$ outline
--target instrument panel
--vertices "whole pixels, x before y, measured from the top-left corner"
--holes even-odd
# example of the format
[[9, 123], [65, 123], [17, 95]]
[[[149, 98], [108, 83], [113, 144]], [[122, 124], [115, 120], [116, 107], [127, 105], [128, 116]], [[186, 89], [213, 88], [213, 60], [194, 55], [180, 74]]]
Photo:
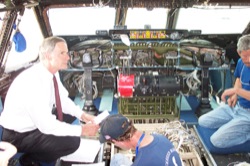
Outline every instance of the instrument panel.
[[[119, 30], [116, 29], [108, 31], [97, 31], [98, 35], [86, 36], [62, 36], [68, 44], [70, 56], [69, 66], [67, 72], [84, 72], [84, 58], [86, 54], [90, 56], [90, 65], [96, 78], [92, 79], [97, 82], [100, 95], [104, 87], [114, 89], [119, 97], [148, 96], [156, 95], [160, 96], [169, 95], [177, 95], [182, 91], [188, 88], [183, 77], [183, 73], [187, 74], [191, 72], [196, 68], [202, 67], [204, 61], [202, 59], [203, 55], [209, 53], [211, 61], [210, 67], [220, 68], [225, 63], [224, 50], [212, 42], [201, 38], [190, 38], [199, 34], [182, 30], [152, 29], [123, 29]], [[128, 94], [126, 91], [128, 86], [132, 89]], [[133, 78], [132, 81], [127, 78]], [[76, 82], [75, 80], [70, 82]]]

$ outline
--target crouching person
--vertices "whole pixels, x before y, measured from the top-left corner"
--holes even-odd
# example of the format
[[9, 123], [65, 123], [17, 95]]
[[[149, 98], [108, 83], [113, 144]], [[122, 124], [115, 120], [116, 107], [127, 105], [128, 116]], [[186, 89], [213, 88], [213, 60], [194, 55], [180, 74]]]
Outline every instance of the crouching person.
[[179, 155], [175, 149], [173, 145], [164, 135], [156, 134], [149, 135], [142, 132], [138, 131], [130, 120], [124, 116], [120, 114], [111, 115], [106, 118], [101, 124], [100, 131], [100, 135], [99, 139], [102, 144], [107, 141], [111, 141], [113, 143], [117, 146], [125, 150], [135, 150], [136, 155], [134, 161], [132, 162], [121, 159], [121, 156], [117, 157], [116, 156], [117, 160], [111, 158], [111, 166], [117, 165], [148, 166], [158, 165], [165, 166], [182, 166], [182, 161]]

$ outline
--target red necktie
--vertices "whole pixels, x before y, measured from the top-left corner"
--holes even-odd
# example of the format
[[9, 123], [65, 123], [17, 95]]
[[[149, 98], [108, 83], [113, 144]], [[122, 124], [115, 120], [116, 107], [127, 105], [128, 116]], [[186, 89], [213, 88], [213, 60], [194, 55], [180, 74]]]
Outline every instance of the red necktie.
[[53, 74], [53, 79], [55, 91], [56, 106], [57, 113], [58, 119], [58, 120], [62, 121], [63, 120], [63, 116], [61, 103], [59, 93], [57, 81], [55, 76]]

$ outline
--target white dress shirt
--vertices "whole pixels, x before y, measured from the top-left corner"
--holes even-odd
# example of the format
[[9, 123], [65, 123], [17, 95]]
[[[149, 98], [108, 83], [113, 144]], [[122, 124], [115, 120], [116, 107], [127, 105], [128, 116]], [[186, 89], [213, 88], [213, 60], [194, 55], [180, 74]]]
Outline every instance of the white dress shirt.
[[[42, 133], [46, 134], [50, 134], [58, 136], [80, 136], [82, 131], [81, 126], [77, 125], [68, 124], [64, 122], [57, 120], [55, 115], [52, 114], [52, 109], [55, 102], [55, 95], [53, 81], [53, 75], [40, 63], [38, 63], [19, 74], [12, 83], [7, 93], [4, 105], [4, 109], [0, 117], [0, 124], [5, 128], [19, 132], [25, 132], [30, 131], [35, 129], [39, 129]], [[62, 107], [64, 113], [77, 117], [79, 120], [83, 112], [68, 96], [68, 92], [65, 88], [61, 82], [59, 76], [58, 71], [55, 75], [57, 79]]]

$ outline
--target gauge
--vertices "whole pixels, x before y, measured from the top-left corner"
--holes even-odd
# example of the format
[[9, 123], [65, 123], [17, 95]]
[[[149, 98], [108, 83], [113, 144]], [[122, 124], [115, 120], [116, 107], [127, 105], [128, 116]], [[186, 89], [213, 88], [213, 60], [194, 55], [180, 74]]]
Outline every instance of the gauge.
[[89, 53], [84, 53], [82, 57], [83, 64], [84, 63], [91, 63], [91, 58]]
[[170, 34], [170, 37], [172, 40], [176, 40], [181, 39], [181, 35], [177, 32], [174, 32]]

